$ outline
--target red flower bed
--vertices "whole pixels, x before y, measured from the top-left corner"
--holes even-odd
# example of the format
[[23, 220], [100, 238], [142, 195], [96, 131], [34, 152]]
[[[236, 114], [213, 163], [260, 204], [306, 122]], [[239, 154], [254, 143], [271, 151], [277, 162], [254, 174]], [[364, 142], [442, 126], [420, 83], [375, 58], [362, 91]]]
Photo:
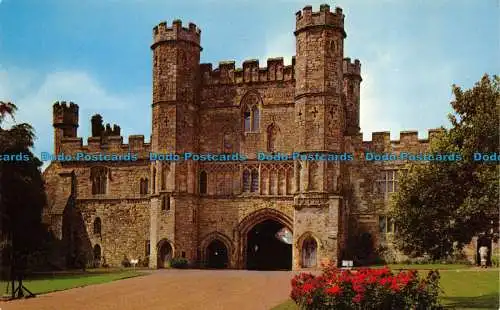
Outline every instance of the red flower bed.
[[439, 271], [432, 271], [424, 278], [420, 278], [416, 270], [404, 271], [395, 274], [387, 267], [379, 269], [340, 270], [331, 266], [326, 266], [322, 275], [317, 276], [307, 273], [302, 273], [294, 277], [291, 282], [292, 286], [291, 298], [303, 309], [395, 309], [400, 310], [405, 309], [443, 309], [438, 301], [439, 289]]

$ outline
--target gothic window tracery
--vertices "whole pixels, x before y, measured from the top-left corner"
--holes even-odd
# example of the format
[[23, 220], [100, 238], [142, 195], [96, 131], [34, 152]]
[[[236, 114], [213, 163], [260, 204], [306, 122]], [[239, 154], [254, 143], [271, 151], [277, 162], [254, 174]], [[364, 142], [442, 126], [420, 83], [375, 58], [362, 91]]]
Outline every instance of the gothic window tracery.
[[250, 176], [250, 171], [246, 169], [243, 172], [243, 192], [250, 192], [250, 181], [251, 183]]
[[108, 177], [109, 169], [105, 167], [92, 167], [91, 170], [92, 189], [92, 193], [93, 195], [102, 194], [106, 194], [107, 186], [107, 181]]
[[260, 104], [261, 100], [257, 94], [252, 92], [244, 96], [241, 106], [242, 106], [243, 120], [243, 126], [244, 132], [258, 132], [260, 127]]
[[257, 169], [255, 168], [253, 168], [251, 174], [251, 186], [250, 191], [253, 192], [257, 192], [259, 187], [259, 174]]
[[246, 168], [243, 172], [243, 192], [249, 192], [254, 193], [258, 192], [259, 188], [259, 173], [257, 168], [251, 168], [253, 169]]

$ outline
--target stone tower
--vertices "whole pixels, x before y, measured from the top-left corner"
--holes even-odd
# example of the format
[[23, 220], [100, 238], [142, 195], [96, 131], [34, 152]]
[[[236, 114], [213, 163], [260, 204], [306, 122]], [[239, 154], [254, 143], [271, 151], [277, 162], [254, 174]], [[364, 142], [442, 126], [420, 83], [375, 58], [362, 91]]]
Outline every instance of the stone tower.
[[[199, 103], [199, 65], [201, 48], [200, 43], [200, 30], [191, 22], [187, 28], [183, 27], [180, 20], [174, 20], [171, 27], [167, 27], [166, 21], [161, 23], [153, 29], [153, 43], [151, 47], [153, 54], [153, 105], [151, 152], [156, 153], [172, 153], [197, 152], [197, 115]], [[150, 233], [151, 257], [157, 257], [157, 250], [163, 250], [166, 256], [185, 257], [191, 261], [195, 259], [197, 238], [196, 225], [196, 208], [197, 202], [195, 196], [196, 167], [193, 161], [185, 161], [161, 161], [151, 162], [151, 224]], [[149, 265], [155, 268], [158, 262], [151, 260]]]
[[[346, 113], [343, 97], [343, 45], [346, 34], [344, 30], [344, 16], [340, 7], [331, 12], [328, 5], [322, 4], [319, 12], [313, 12], [311, 6], [306, 6], [303, 10], [296, 13], [296, 35], [295, 94], [295, 119], [298, 126], [298, 151], [311, 154], [340, 153], [344, 152], [344, 141]], [[342, 161], [300, 160], [295, 163], [297, 180], [295, 198], [293, 263], [296, 270], [301, 264], [301, 258], [299, 254], [304, 252], [303, 246], [306, 239], [314, 239], [318, 246], [318, 262], [336, 262], [341, 249], [341, 222], [343, 203], [340, 191]]]
[[63, 138], [77, 138], [77, 129], [79, 125], [79, 119], [78, 106], [72, 102], [69, 103], [69, 106], [66, 102], [62, 101], [63, 102], [55, 102], [53, 105], [53, 116], [54, 138], [54, 152], [57, 156], [61, 151], [62, 142]]
[[344, 88], [346, 111], [346, 134], [350, 136], [357, 135], [360, 131], [359, 123], [360, 117], [360, 84], [362, 80], [361, 75], [361, 65], [359, 60], [356, 59], [353, 64], [350, 58], [344, 58], [343, 65]]

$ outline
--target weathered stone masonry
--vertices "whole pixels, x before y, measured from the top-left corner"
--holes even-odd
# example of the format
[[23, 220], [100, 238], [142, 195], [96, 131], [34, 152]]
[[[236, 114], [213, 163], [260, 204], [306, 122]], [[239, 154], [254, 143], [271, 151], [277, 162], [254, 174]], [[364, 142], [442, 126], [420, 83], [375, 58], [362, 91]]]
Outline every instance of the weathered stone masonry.
[[[359, 61], [344, 57], [344, 16], [341, 8], [331, 11], [327, 4], [315, 13], [310, 5], [296, 13], [296, 55], [289, 66], [285, 66], [282, 58], [267, 59], [267, 67], [261, 68], [257, 60], [246, 60], [240, 69], [231, 61], [221, 62], [215, 70], [211, 64], [200, 64], [201, 30], [191, 22], [186, 28], [178, 19], [169, 26], [164, 21], [153, 29], [153, 71], [152, 134], [150, 143], [145, 143], [143, 136], [130, 136], [125, 145], [118, 126], [103, 126], [99, 117], [93, 118], [92, 135], [85, 146], [78, 135], [78, 105], [57, 102], [53, 108], [55, 154], [96, 153], [138, 153], [138, 161], [100, 162], [52, 162], [44, 173], [49, 201], [45, 216], [56, 236], [65, 242], [60, 257], [67, 265], [77, 253], [85, 253], [85, 260], [119, 266], [124, 259], [138, 259], [153, 268], [163, 266], [166, 258], [184, 257], [197, 266], [207, 261], [208, 246], [216, 239], [227, 249], [229, 268], [246, 268], [247, 235], [254, 226], [266, 220], [278, 222], [293, 232], [293, 269], [312, 266], [304, 263], [304, 243], [316, 244], [313, 267], [328, 261], [337, 262], [349, 252], [349, 239], [369, 232], [375, 246], [390, 243], [391, 230], [381, 224], [389, 223], [384, 216], [390, 195], [397, 181], [380, 177], [393, 173], [402, 163], [394, 162], [336, 161], [289, 161], [265, 162], [256, 160], [256, 152], [351, 152], [359, 160], [365, 151], [390, 152], [427, 150], [429, 140], [418, 140], [417, 132], [402, 132], [399, 141], [390, 141], [389, 132], [374, 133], [371, 141], [363, 141], [359, 126], [361, 65]], [[239, 153], [249, 157], [245, 162], [148, 161], [148, 153], [182, 152]], [[385, 190], [377, 191], [378, 186], [385, 186]], [[429, 131], [430, 140], [436, 131]]]

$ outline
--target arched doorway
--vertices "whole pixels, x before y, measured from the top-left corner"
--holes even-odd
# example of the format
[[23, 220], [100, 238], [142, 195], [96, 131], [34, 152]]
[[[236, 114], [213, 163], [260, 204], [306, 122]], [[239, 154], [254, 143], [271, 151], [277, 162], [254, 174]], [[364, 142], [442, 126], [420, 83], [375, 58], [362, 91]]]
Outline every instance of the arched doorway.
[[317, 265], [317, 248], [318, 248], [316, 240], [310, 236], [303, 241], [303, 242], [301, 254], [302, 254], [302, 266], [303, 268], [307, 268], [316, 267]]
[[228, 267], [228, 252], [227, 248], [223, 242], [215, 238], [208, 246], [206, 251], [207, 259], [207, 268], [215, 268], [220, 269]]
[[173, 251], [171, 246], [169, 242], [165, 240], [161, 240], [159, 244], [158, 249], [158, 256], [157, 267], [159, 268], [163, 268], [168, 267], [168, 263], [169, 263], [173, 256]]
[[246, 247], [246, 268], [252, 270], [290, 270], [292, 265], [292, 245], [288, 243], [285, 239], [281, 237], [281, 232], [285, 226], [281, 223], [273, 219], [267, 219], [253, 226], [248, 232], [246, 238], [247, 242]]
[[476, 254], [476, 264], [479, 265], [480, 265], [480, 255], [479, 250], [482, 246], [486, 246], [488, 249], [488, 251], [486, 263], [487, 266], [491, 266], [491, 258], [492, 242], [490, 238], [484, 236], [480, 236], [477, 241]]
[[93, 249], [93, 257], [94, 267], [100, 267], [101, 261], [101, 249], [100, 245], [96, 244]]

